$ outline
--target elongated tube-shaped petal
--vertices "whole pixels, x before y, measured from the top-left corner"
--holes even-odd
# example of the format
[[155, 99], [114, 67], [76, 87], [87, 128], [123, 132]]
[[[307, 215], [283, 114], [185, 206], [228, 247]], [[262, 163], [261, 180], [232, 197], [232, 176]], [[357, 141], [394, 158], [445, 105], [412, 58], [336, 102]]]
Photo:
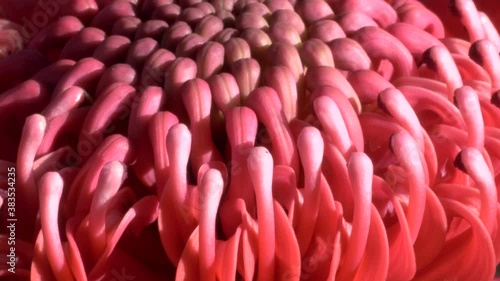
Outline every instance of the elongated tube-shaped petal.
[[209, 169], [202, 178], [199, 188], [200, 224], [199, 244], [200, 252], [200, 275], [205, 280], [215, 281], [216, 279], [215, 273], [216, 273], [215, 263], [216, 259], [216, 229], [217, 211], [222, 195], [223, 187], [224, 185], [222, 177], [219, 171], [215, 169]]
[[274, 12], [273, 12], [269, 20], [269, 24], [271, 27], [277, 23], [281, 23], [286, 24], [292, 27], [301, 37], [303, 36], [305, 31], [306, 31], [306, 27], [304, 23], [302, 18], [294, 11], [290, 10], [278, 10]]
[[167, 150], [166, 141], [170, 128], [179, 122], [176, 116], [169, 112], [165, 112], [158, 112], [153, 115], [149, 124], [149, 136], [154, 154], [154, 166], [156, 178], [156, 183], [158, 194], [162, 194], [163, 189], [169, 178], [170, 166], [170, 161]]
[[485, 36], [483, 27], [479, 16], [478, 11], [473, 1], [467, 0], [450, 0], [450, 10], [458, 15], [461, 19], [462, 23], [466, 28], [471, 42], [474, 42], [478, 40], [484, 39]]
[[119, 19], [125, 17], [130, 17], [135, 16], [135, 12], [134, 5], [127, 1], [114, 1], [114, 2], [102, 8], [92, 20], [90, 25], [101, 29], [108, 33], [112, 30], [114, 22]]
[[138, 18], [134, 16], [127, 16], [119, 19], [115, 21], [111, 29], [111, 30], [110, 34], [115, 35], [123, 36], [129, 38], [131, 41], [135, 36], [135, 34], [137, 30], [141, 23], [141, 19]]
[[250, 192], [251, 190], [248, 185], [250, 183], [248, 179], [250, 175], [241, 170], [246, 170], [246, 159], [250, 150], [254, 145], [255, 138], [257, 134], [257, 117], [251, 109], [246, 107], [237, 107], [227, 111], [226, 122], [226, 128], [228, 133], [228, 137], [231, 147], [231, 157], [233, 162], [231, 172], [232, 179], [226, 196], [230, 199], [233, 198], [243, 198], [247, 209], [252, 211], [254, 205], [253, 196]]
[[198, 51], [207, 41], [206, 39], [195, 33], [194, 33], [187, 35], [179, 41], [179, 42], [175, 50], [175, 55], [178, 57], [184, 57], [195, 58], [196, 55]]
[[497, 48], [488, 40], [481, 40], [474, 42], [469, 50], [469, 57], [484, 68], [487, 71], [491, 78], [493, 91], [500, 89], [500, 58], [498, 54], [499, 52]]
[[130, 143], [128, 139], [120, 135], [111, 135], [103, 140], [96, 150], [85, 163], [72, 183], [68, 195], [66, 204], [68, 215], [82, 216], [88, 213], [97, 184], [100, 172], [105, 164], [114, 160], [127, 163], [130, 159]]
[[244, 12], [237, 17], [235, 25], [235, 28], [241, 30], [249, 28], [254, 28], [264, 30], [266, 30], [270, 27], [264, 17], [261, 16], [261, 15], [248, 12]]
[[423, 52], [433, 46], [442, 45], [441, 41], [436, 37], [413, 25], [407, 23], [399, 22], [388, 26], [386, 30], [399, 40], [408, 50], [415, 58], [418, 62]]
[[357, 10], [349, 10], [339, 15], [337, 21], [340, 26], [345, 34], [350, 36], [359, 30], [365, 27], [378, 27], [378, 24], [369, 16], [365, 13], [361, 11]]
[[258, 231], [258, 265], [257, 280], [261, 281], [274, 280], [275, 264], [275, 248], [276, 238], [274, 218], [274, 211], [272, 193], [273, 159], [268, 150], [262, 147], [257, 147], [252, 149], [248, 157], [247, 163], [249, 172], [253, 175], [251, 179], [255, 194], [257, 203]]
[[379, 93], [384, 90], [395, 86], [386, 80], [378, 73], [372, 70], [359, 70], [357, 71], [351, 72], [347, 78], [351, 86], [355, 91], [359, 97], [359, 100], [363, 103], [371, 103], [376, 101]]
[[78, 143], [77, 150], [80, 156], [84, 159], [88, 159], [101, 141], [106, 133], [112, 133], [116, 128], [112, 125], [112, 121], [119, 118], [123, 119], [129, 116], [131, 106], [135, 94], [135, 90], [132, 86], [125, 84], [115, 84], [113, 88], [111, 88], [98, 98], [95, 103], [91, 108], [85, 119], [79, 138]]
[[232, 108], [241, 105], [240, 92], [237, 81], [234, 76], [229, 73], [223, 73], [216, 75], [212, 76], [207, 82], [209, 83], [215, 105], [225, 114]]
[[[255, 1], [253, 0], [248, 0], [248, 1], [245, 6], [242, 10], [245, 12], [249, 12], [263, 16], [266, 18], [270, 15], [272, 14], [270, 10], [264, 3]], [[246, 1], [237, 1], [237, 5], [239, 3], [243, 3]], [[280, 11], [282, 10], [277, 10]]]
[[483, 12], [479, 12], [479, 14], [481, 21], [485, 34], [485, 38], [492, 42], [498, 51], [500, 51], [500, 36], [496, 28], [489, 17]]
[[264, 74], [264, 84], [274, 89], [278, 95], [280, 99], [282, 106], [283, 111], [286, 117], [288, 122], [289, 122], [297, 116], [297, 98], [298, 100], [297, 85], [295, 79], [292, 72], [288, 67], [282, 66], [273, 66], [268, 69]]
[[71, 59], [76, 61], [81, 59], [87, 57], [91, 56], [95, 49], [104, 41], [106, 36], [105, 32], [97, 28], [91, 27], [87, 27], [83, 29], [69, 40], [61, 51], [60, 58]]
[[447, 84], [448, 90], [448, 98], [451, 102], [453, 99], [453, 93], [457, 88], [462, 87], [463, 84], [461, 76], [457, 67], [451, 55], [445, 47], [441, 46], [434, 46], [425, 51], [422, 55], [422, 62], [427, 64], [428, 67], [433, 70], [436, 71], [443, 81]]
[[135, 34], [134, 40], [137, 40], [148, 37], [152, 38], [157, 41], [161, 40], [164, 30], [169, 26], [165, 21], [152, 19], [141, 23], [138, 28]]
[[409, 24], [431, 35], [436, 38], [441, 38], [445, 37], [445, 32], [443, 24], [440, 18], [435, 14], [424, 6], [421, 2], [417, 1], [400, 1], [402, 4], [396, 7], [393, 2], [392, 6], [395, 8], [398, 13], [398, 16], [401, 20], [401, 22]]
[[338, 88], [349, 100], [352, 106], [356, 112], [361, 112], [361, 104], [358, 96], [351, 85], [340, 72], [338, 69], [331, 67], [323, 66], [319, 66], [308, 69], [305, 80], [306, 87], [309, 91], [313, 91], [317, 88], [324, 86], [330, 86]]
[[[416, 66], [411, 54], [402, 43], [389, 33], [381, 28], [371, 27], [365, 27], [358, 30], [357, 32], [353, 34], [353, 39], [360, 43], [368, 55], [373, 59], [386, 59], [390, 61], [394, 68], [394, 73], [393, 78], [404, 76], [412, 76], [416, 70]], [[392, 46], [389, 49], [388, 46]]]
[[330, 20], [321, 20], [323, 21], [318, 21], [312, 24], [308, 28], [308, 34], [310, 38], [316, 38], [326, 43], [338, 38], [345, 38], [346, 36], [345, 32], [339, 25], [336, 21]]
[[84, 89], [89, 93], [93, 93], [96, 85], [97, 85], [98, 79], [104, 71], [105, 67], [103, 63], [93, 58], [84, 58], [76, 63], [71, 69], [62, 76], [53, 93], [54, 96], [61, 94], [66, 90], [72, 86], [79, 86]]
[[365, 143], [358, 117], [358, 114], [352, 106], [347, 98], [341, 91], [334, 87], [328, 86], [324, 86], [316, 89], [310, 94], [310, 100], [314, 102], [315, 99], [322, 96], [326, 96], [332, 99], [337, 105], [339, 109], [348, 132], [350, 138], [355, 146], [357, 151], [363, 152]]
[[328, 47], [329, 47], [335, 63], [335, 67], [352, 72], [358, 70], [367, 70], [371, 68], [372, 64], [371, 60], [368, 55], [359, 43], [349, 38], [338, 38], [328, 43]]
[[274, 42], [269, 48], [268, 55], [269, 61], [271, 65], [280, 65], [287, 66], [293, 73], [297, 82], [303, 74], [303, 65], [301, 61], [299, 53], [295, 47], [289, 43], [285, 42]]
[[[181, 257], [183, 249], [191, 233], [187, 227], [191, 222], [191, 218], [189, 213], [183, 213], [187, 196], [187, 168], [191, 146], [191, 135], [187, 127], [183, 124], [176, 124], [170, 128], [167, 137], [167, 150], [170, 163], [170, 173], [168, 181], [160, 197], [160, 210], [158, 218], [158, 227], [162, 244], [167, 256], [173, 264], [177, 265]], [[170, 231], [173, 229], [178, 229], [178, 231]]]
[[[19, 147], [17, 159], [17, 174], [16, 178], [19, 189], [17, 189], [19, 200], [26, 203], [26, 211], [22, 211], [21, 213], [27, 215], [26, 219], [32, 223], [38, 207], [36, 186], [33, 171], [33, 167], [35, 156], [45, 134], [47, 123], [45, 118], [42, 115], [36, 114], [27, 118], [24, 125]], [[33, 227], [27, 223], [25, 227]]]
[[445, 97], [437, 95], [431, 91], [420, 87], [412, 86], [403, 86], [398, 88], [406, 98], [419, 118], [420, 122], [424, 128], [431, 125], [430, 123], [435, 121], [435, 119], [431, 120], [426, 120], [425, 115], [421, 114], [428, 110], [436, 113], [441, 119], [443, 123], [458, 127], [459, 128], [466, 129], [465, 123], [458, 109], [450, 102]]
[[240, 37], [247, 41], [250, 47], [252, 52], [252, 56], [260, 59], [267, 57], [269, 47], [272, 43], [271, 39], [267, 33], [259, 29], [253, 28], [249, 28], [242, 31], [239, 37]]
[[408, 211], [406, 215], [412, 241], [414, 243], [418, 235], [422, 221], [425, 208], [426, 193], [425, 190], [427, 188], [424, 181], [425, 175], [420, 156], [418, 152], [418, 145], [410, 134], [405, 131], [402, 131], [395, 134], [391, 137], [390, 144], [393, 152], [398, 160], [401, 167], [406, 171], [408, 179], [409, 198]]
[[354, 275], [357, 268], [360, 264], [367, 243], [371, 217], [372, 184], [373, 170], [373, 165], [370, 159], [365, 153], [354, 152], [350, 157], [347, 164], [351, 186], [353, 192], [354, 204], [354, 213], [352, 227], [352, 231], [344, 258], [343, 265], [340, 270], [338, 277], [348, 279]]
[[95, 94], [91, 96], [96, 99], [101, 95], [107, 91], [112, 87], [116, 86], [117, 83], [122, 83], [130, 85], [135, 85], [138, 80], [138, 74], [134, 68], [127, 64], [115, 64], [110, 67], [104, 71], [97, 85]]
[[334, 58], [332, 54], [333, 53], [328, 47], [325, 43], [318, 39], [312, 39], [307, 40], [303, 43], [300, 50], [300, 54], [305, 66], [307, 67], [322, 66], [326, 66], [335, 67], [334, 62]]
[[339, 108], [335, 102], [330, 98], [326, 96], [321, 96], [314, 101], [314, 106], [315, 112], [326, 134], [337, 147], [344, 157], [348, 158], [350, 153], [356, 150], [351, 139], [350, 140], [349, 134], [345, 125]]
[[191, 166], [194, 173], [197, 173], [201, 166], [211, 161], [217, 161], [221, 159], [220, 153], [215, 146], [212, 139], [210, 116], [212, 102], [212, 98], [209, 85], [202, 79], [197, 78], [188, 81], [181, 86], [180, 92], [190, 120], [190, 125], [193, 138], [193, 146], [192, 146], [190, 158], [192, 162]]
[[170, 50], [175, 50], [175, 49], [180, 41], [186, 36], [192, 33], [192, 30], [190, 26], [186, 22], [182, 21], [178, 21], [166, 29], [163, 35], [160, 45], [164, 48]]
[[162, 5], [155, 9], [151, 17], [151, 19], [153, 19], [162, 20], [166, 22], [170, 25], [174, 24], [178, 18], [181, 12], [181, 7], [176, 4], [172, 3], [170, 4]]
[[374, 20], [382, 29], [395, 22], [396, 22], [398, 16], [396, 12], [387, 2], [383, 1], [368, 1], [354, 0], [352, 1], [342, 1], [340, 5], [337, 6], [339, 15], [342, 12], [351, 10], [355, 11], [359, 11], [364, 13]]
[[261, 87], [252, 92], [248, 99], [248, 106], [253, 109], [259, 119], [266, 127], [269, 133], [275, 159], [275, 163], [279, 165], [290, 165], [294, 170], [296, 174], [299, 174], [299, 165], [298, 156], [296, 150], [296, 146], [293, 140], [291, 132], [283, 112], [280, 100], [276, 92], [271, 87]]
[[466, 124], [468, 133], [468, 146], [473, 147], [477, 149], [482, 149], [484, 146], [485, 133], [484, 130], [484, 124], [478, 97], [476, 93], [470, 86], [465, 86], [460, 88], [455, 91], [455, 100], [463, 118]]
[[461, 170], [469, 175], [474, 181], [480, 191], [481, 204], [480, 209], [480, 218], [490, 235], [496, 232], [498, 226], [496, 217], [498, 212], [497, 193], [493, 177], [482, 155], [477, 149], [469, 147], [460, 152], [455, 159], [454, 165]]
[[82, 88], [78, 87], [71, 87], [62, 93], [60, 98], [52, 99], [50, 104], [46, 107], [42, 113], [45, 117], [48, 120], [52, 119], [57, 116], [78, 107], [84, 100], [86, 92]]
[[304, 173], [304, 205], [301, 207], [305, 209], [300, 215], [300, 225], [296, 232], [297, 238], [302, 256], [305, 254], [309, 247], [314, 236], [314, 231], [318, 216], [319, 208], [320, 190], [320, 186], [323, 179], [321, 168], [324, 150], [324, 144], [323, 139], [319, 130], [313, 127], [305, 127], [301, 132], [298, 138], [297, 144]]
[[197, 53], [196, 61], [198, 66], [198, 74], [197, 76], [203, 79], [207, 79], [209, 77], [218, 73], [222, 69], [224, 62], [224, 48], [222, 44], [215, 42], [207, 42], [201, 47]]
[[199, 35], [207, 40], [210, 40], [215, 36], [221, 31], [223, 30], [224, 26], [222, 20], [217, 17], [213, 15], [206, 15], [205, 17], [201, 19], [194, 30], [194, 32], [199, 34]]
[[302, 2], [298, 1], [296, 8], [299, 13], [306, 23], [312, 23], [320, 20], [331, 19], [334, 17], [334, 13], [332, 9], [326, 1], [320, 0], [314, 0], [312, 1], [304, 1]]
[[413, 137], [417, 142], [421, 151], [423, 151], [424, 147], [424, 139], [422, 129], [417, 116], [408, 102], [402, 93], [398, 90], [389, 88], [381, 92], [378, 99], [378, 103], [381, 108], [385, 110], [399, 122]]
[[240, 38], [235, 37], [228, 40], [224, 43], [225, 53], [225, 63], [229, 65], [241, 59], [246, 59], [251, 57], [251, 52], [249, 44], [244, 40]]
[[294, 10], [292, 3], [287, 0], [265, 0], [263, 3], [267, 6], [271, 12], [274, 12], [280, 10]]
[[113, 161], [104, 165], [99, 176], [99, 177], [94, 195], [90, 208], [89, 219], [89, 237], [92, 242], [91, 247], [93, 258], [96, 262], [105, 249], [106, 245], [106, 216], [103, 215], [106, 211], [107, 204], [116, 193], [121, 186], [126, 176], [126, 167], [121, 163], [117, 161]]
[[294, 46], [299, 46], [302, 42], [300, 35], [297, 32], [293, 27], [287, 24], [283, 23], [277, 23], [273, 25], [272, 25], [269, 32], [270, 37], [273, 42], [283, 42], [288, 43]]
[[258, 87], [260, 80], [261, 73], [261, 69], [260, 65], [256, 59], [250, 58], [242, 59], [235, 62], [230, 66], [231, 72], [236, 80], [238, 84], [240, 93], [241, 102], [244, 104], [252, 91]]
[[59, 215], [59, 208], [61, 197], [63, 192], [64, 184], [63, 180], [59, 174], [55, 172], [49, 172], [44, 175], [39, 182], [40, 204], [40, 214], [42, 233], [43, 231], [44, 244], [50, 265], [55, 276], [58, 281], [71, 280], [73, 279], [72, 274], [67, 262], [60, 236], [58, 219]]
[[165, 74], [167, 69], [168, 69], [175, 59], [175, 55], [169, 51], [163, 49], [159, 49], [148, 57], [144, 63], [139, 83], [139, 91], [144, 91], [150, 86], [156, 86], [163, 87], [165, 79]]

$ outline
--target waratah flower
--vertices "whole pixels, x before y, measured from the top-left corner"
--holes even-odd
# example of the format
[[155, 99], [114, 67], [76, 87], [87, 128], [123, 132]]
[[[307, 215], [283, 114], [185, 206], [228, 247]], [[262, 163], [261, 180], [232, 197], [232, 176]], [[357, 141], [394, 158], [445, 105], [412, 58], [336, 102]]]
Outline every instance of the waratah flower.
[[490, 0], [261, 0], [2, 0], [0, 8], [0, 279], [45, 281], [150, 280], [259, 280], [353, 280], [492, 281], [500, 260], [500, 45], [498, 3]]

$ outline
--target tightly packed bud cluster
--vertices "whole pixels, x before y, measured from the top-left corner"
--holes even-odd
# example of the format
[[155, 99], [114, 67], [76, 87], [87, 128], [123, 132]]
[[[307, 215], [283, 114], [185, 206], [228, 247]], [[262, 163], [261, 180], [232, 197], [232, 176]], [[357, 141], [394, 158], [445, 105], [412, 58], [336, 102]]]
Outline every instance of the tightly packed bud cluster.
[[500, 258], [500, 57], [500, 37], [494, 24], [500, 19], [491, 19], [477, 7], [500, 8], [497, 4], [460, 0], [441, 1], [385, 0], [5, 0], [0, 7], [0, 67], [0, 261], [0, 276], [6, 280], [68, 281], [73, 280], [228, 280], [314, 280], [432, 281], [437, 280], [492, 281]]

